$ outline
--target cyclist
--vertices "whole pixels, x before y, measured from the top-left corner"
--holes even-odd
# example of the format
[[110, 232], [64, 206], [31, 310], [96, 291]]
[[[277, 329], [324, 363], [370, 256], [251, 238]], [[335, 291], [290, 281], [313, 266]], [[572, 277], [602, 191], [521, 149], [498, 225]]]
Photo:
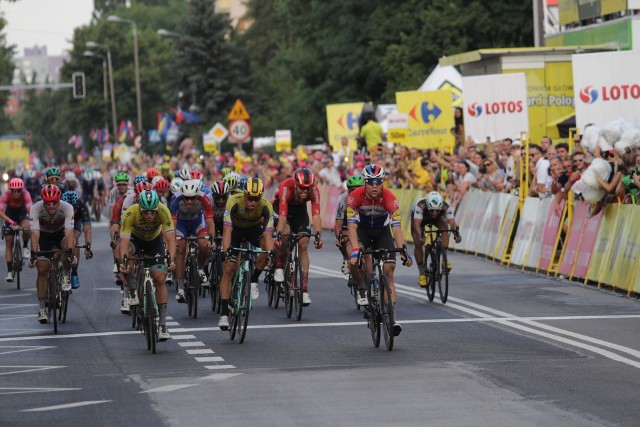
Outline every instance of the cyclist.
[[159, 179], [154, 185], [155, 190], [157, 191], [161, 200], [161, 203], [165, 205], [165, 206], [169, 206], [169, 199], [171, 195], [170, 190], [170, 182], [163, 178]]
[[238, 188], [238, 182], [240, 178], [238, 174], [234, 172], [231, 172], [224, 176], [223, 181], [227, 183], [229, 186], [230, 195], [234, 195], [237, 194], [242, 193], [242, 190]]
[[146, 174], [147, 180], [150, 182], [152, 182], [153, 178], [161, 176], [160, 172], [154, 167], [150, 167], [152, 168], [147, 169]]
[[[28, 242], [30, 237], [28, 213], [32, 206], [32, 201], [30, 193], [25, 189], [22, 179], [18, 178], [12, 178], [9, 182], [9, 190], [5, 191], [0, 198], [0, 217], [4, 220], [6, 224], [13, 226], [20, 224], [23, 228], [23, 258], [30, 258], [30, 252], [28, 248]], [[16, 233], [14, 230], [8, 230], [4, 232], [6, 239], [5, 259], [7, 263], [8, 272], [6, 278], [6, 282], [13, 282], [14, 278], [12, 265], [13, 261], [13, 251], [14, 237]]]
[[210, 239], [202, 239], [197, 241], [199, 247], [198, 256], [198, 273], [201, 283], [208, 285], [207, 278], [203, 268], [208, 262], [212, 239], [215, 234], [215, 230], [213, 218], [213, 210], [209, 199], [199, 188], [199, 180], [192, 179], [183, 182], [181, 190], [173, 199], [169, 208], [176, 231], [177, 256], [176, 261], [176, 278], [178, 289], [176, 296], [176, 300], [181, 303], [185, 303], [185, 293], [184, 289], [186, 256], [186, 237], [209, 235]]
[[[292, 233], [311, 232], [310, 223], [307, 208], [307, 202], [311, 202], [313, 232], [315, 236], [314, 242], [316, 249], [322, 249], [321, 229], [320, 202], [319, 192], [314, 182], [314, 174], [307, 168], [299, 168], [294, 172], [294, 176], [283, 181], [278, 187], [278, 216], [277, 235]], [[308, 292], [308, 282], [309, 260], [308, 249], [309, 237], [304, 237], [299, 240], [299, 252], [303, 274], [302, 286], [303, 290], [303, 305], [308, 306], [311, 302]], [[278, 250], [274, 276], [274, 280], [278, 282], [284, 282], [284, 265], [287, 254], [287, 238], [277, 239], [282, 241]]]
[[[454, 230], [454, 238], [456, 243], [460, 243], [461, 239], [452, 209], [448, 205], [437, 191], [432, 191], [425, 197], [417, 200], [411, 212], [411, 221], [412, 227], [411, 232], [414, 243], [414, 254], [419, 272], [419, 286], [423, 288], [427, 286], [427, 277], [425, 273], [423, 244], [424, 246], [424, 237], [423, 232], [426, 225], [435, 226], [440, 230]], [[444, 248], [448, 250], [449, 242], [449, 234], [445, 232], [442, 236], [442, 243]], [[452, 270], [451, 264], [442, 267]]]
[[[61, 191], [57, 186], [48, 184], [41, 191], [41, 201], [34, 203], [30, 210], [31, 246], [30, 268], [37, 267], [37, 293], [39, 304], [38, 321], [43, 324], [48, 322], [48, 318], [45, 309], [45, 301], [47, 296], [49, 283], [48, 284], [49, 259], [42, 257], [36, 259], [35, 252], [57, 249], [73, 249], [74, 243], [74, 227], [73, 206], [61, 200]], [[62, 280], [62, 291], [71, 291], [71, 284], [68, 273], [70, 268], [77, 263], [77, 259], [71, 254], [63, 259], [64, 274]], [[61, 254], [57, 254], [52, 260], [56, 265]]]
[[42, 187], [46, 186], [47, 184], [51, 184], [59, 187], [63, 193], [66, 189], [64, 183], [61, 182], [61, 170], [57, 167], [50, 167], [45, 174], [45, 182]]
[[[367, 248], [386, 249], [403, 248], [404, 250], [401, 256], [404, 265], [411, 266], [413, 262], [412, 258], [408, 255], [404, 238], [401, 229], [401, 221], [398, 203], [394, 194], [383, 186], [385, 174], [383, 168], [376, 164], [369, 164], [364, 169], [362, 174], [365, 181], [365, 185], [356, 189], [348, 196], [347, 211], [348, 233], [350, 244], [353, 249], [350, 258], [351, 265], [355, 265], [359, 257], [360, 247]], [[396, 299], [396, 293], [394, 281], [395, 253], [390, 253], [384, 265], [384, 273], [391, 291], [395, 315]], [[368, 305], [364, 281], [364, 272], [354, 269], [354, 278], [358, 284], [359, 294], [358, 305]], [[394, 325], [394, 334], [398, 336], [403, 328], [397, 321]]]
[[[223, 264], [223, 274], [220, 282], [221, 314], [218, 325], [221, 330], [227, 330], [229, 326], [229, 309], [228, 305], [230, 294], [231, 281], [234, 276], [238, 266], [237, 259], [238, 253], [230, 250], [231, 247], [239, 247], [244, 239], [250, 242], [255, 246], [271, 252], [273, 248], [272, 233], [273, 229], [272, 220], [273, 208], [269, 201], [263, 197], [264, 189], [262, 181], [258, 178], [250, 178], [243, 193], [229, 197], [226, 207], [222, 239], [222, 251], [226, 258]], [[254, 275], [251, 279], [251, 293], [252, 299], [256, 299], [258, 295], [257, 279], [267, 263], [267, 254], [262, 253], [257, 258]]]
[[[109, 193], [109, 205], [111, 221], [110, 222], [110, 233], [111, 241], [114, 242], [115, 233], [118, 232], [120, 224], [119, 218], [120, 219], [122, 207], [122, 203], [128, 192], [132, 191], [134, 189], [129, 185], [130, 175], [123, 171], [115, 173], [114, 180], [115, 184]], [[113, 270], [114, 274], [118, 274], [117, 255], [115, 248], [115, 244], [111, 244], [112, 248], [114, 263]], [[113, 219], [117, 217], [117, 221]]]
[[174, 175], [171, 169], [171, 167], [168, 163], [164, 163], [160, 166], [159, 170], [163, 178], [170, 182], [174, 179]]
[[124, 297], [123, 306], [128, 314], [129, 305], [135, 305], [139, 304], [135, 280], [133, 276], [133, 261], [129, 261], [127, 265], [122, 264], [126, 255], [134, 256], [142, 251], [149, 256], [157, 257], [155, 261], [150, 261], [151, 277], [154, 283], [159, 313], [159, 322], [160, 328], [158, 336], [160, 341], [165, 341], [170, 338], [166, 323], [168, 292], [165, 283], [167, 268], [163, 260], [167, 251], [169, 255], [169, 270], [175, 269], [176, 246], [175, 241], [175, 232], [169, 209], [159, 203], [159, 195], [153, 190], [145, 190], [140, 193], [137, 204], [130, 207], [123, 213], [119, 247], [120, 270], [124, 275], [128, 285], [130, 298]]
[[228, 183], [225, 181], [218, 181], [213, 184], [211, 188], [213, 197], [213, 204], [212, 206], [214, 214], [214, 223], [217, 236], [222, 236], [224, 215], [227, 201], [230, 195], [230, 191]]
[[348, 178], [346, 182], [347, 191], [340, 196], [337, 203], [334, 231], [336, 238], [336, 245], [339, 249], [343, 257], [342, 273], [348, 275], [351, 269], [349, 261], [350, 250], [349, 247], [350, 245], [347, 230], [347, 219], [346, 215], [348, 195], [354, 190], [364, 185], [364, 180], [362, 176], [358, 175], [355, 175]]
[[85, 259], [91, 259], [93, 255], [91, 248], [92, 237], [91, 220], [89, 209], [81, 200], [76, 191], [67, 191], [60, 196], [62, 200], [72, 205], [74, 210], [74, 240], [73, 255], [78, 259], [78, 263], [72, 266], [71, 279], [72, 289], [76, 289], [80, 287], [78, 274], [79, 254], [79, 249], [74, 246], [79, 243], [81, 233], [84, 232], [86, 249], [85, 250]]
[[27, 178], [24, 184], [26, 189], [29, 193], [31, 197], [32, 201], [34, 201], [40, 196], [40, 192], [42, 187], [40, 180], [38, 176], [39, 172], [34, 169], [30, 169], [27, 173]]

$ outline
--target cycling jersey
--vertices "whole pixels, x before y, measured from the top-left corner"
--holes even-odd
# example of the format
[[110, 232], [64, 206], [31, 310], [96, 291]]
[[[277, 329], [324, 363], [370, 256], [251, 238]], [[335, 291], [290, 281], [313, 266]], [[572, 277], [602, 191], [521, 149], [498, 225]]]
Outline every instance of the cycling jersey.
[[455, 218], [452, 210], [446, 202], [443, 202], [443, 208], [441, 209], [436, 217], [432, 217], [429, 213], [426, 208], [426, 197], [418, 200], [415, 204], [412, 210], [411, 214], [412, 220], [420, 220], [424, 223], [431, 222], [435, 222], [439, 218], [443, 217], [447, 220], [451, 220]]
[[28, 178], [25, 182], [25, 189], [30, 193], [32, 200], [36, 200], [40, 194], [41, 188], [41, 184], [39, 179], [35, 178]]
[[390, 223], [392, 227], [396, 227], [400, 226], [400, 217], [399, 206], [396, 197], [390, 190], [383, 188], [378, 198], [374, 200], [366, 196], [366, 187], [359, 187], [352, 191], [347, 198], [347, 222], [357, 224], [371, 228], [381, 228], [386, 226]]
[[150, 241], [159, 236], [161, 232], [168, 233], [174, 231], [174, 227], [169, 209], [163, 205], [158, 205], [158, 210], [151, 222], [147, 222], [143, 217], [139, 205], [134, 205], [127, 209], [123, 214], [120, 232], [120, 237], [129, 237], [132, 235], [140, 240]]
[[273, 228], [273, 223], [272, 219], [273, 209], [271, 203], [263, 197], [257, 204], [255, 209], [250, 211], [246, 210], [245, 199], [244, 194], [240, 193], [229, 197], [224, 216], [224, 227], [247, 228], [258, 225], [262, 226], [265, 232], [271, 232]]
[[196, 198], [191, 205], [187, 204], [182, 193], [176, 193], [172, 199], [169, 208], [174, 221], [181, 220], [189, 221], [199, 218], [204, 214], [205, 219], [213, 218], [213, 211], [210, 200], [204, 192], [200, 191], [196, 194]]
[[54, 233], [64, 230], [72, 230], [74, 227], [74, 212], [72, 204], [60, 200], [58, 208], [55, 214], [52, 216], [47, 212], [43, 201], [36, 202], [30, 209], [30, 215], [31, 219], [30, 226], [31, 231], [50, 233]]
[[296, 183], [294, 178], [288, 178], [279, 185], [278, 194], [279, 201], [278, 212], [279, 216], [283, 217], [287, 217], [289, 209], [289, 206], [306, 206], [307, 202], [311, 201], [311, 210], [313, 216], [320, 215], [320, 198], [317, 186], [313, 185], [307, 194], [306, 198], [302, 199], [297, 196], [295, 191]]
[[91, 215], [88, 207], [82, 200], [78, 200], [78, 204], [72, 205], [74, 210], [74, 229], [78, 231], [82, 231], [82, 226], [87, 225], [91, 226]]
[[137, 198], [135, 192], [136, 191], [132, 191], [127, 193], [122, 202], [121, 216], [129, 207], [130, 207], [136, 204], [137, 204]]
[[23, 188], [21, 193], [16, 199], [12, 195], [11, 190], [5, 191], [0, 198], [0, 211], [4, 212], [7, 208], [16, 210], [22, 208], [26, 208], [27, 212], [31, 209], [32, 205], [32, 199], [30, 194], [27, 190]]
[[349, 193], [347, 192], [342, 194], [341, 194], [339, 198], [337, 204], [335, 221], [343, 221], [342, 227], [343, 231], [347, 229], [347, 200]]
[[[118, 200], [122, 197], [123, 197], [120, 193], [117, 186], [115, 186], [110, 190], [109, 195], [109, 206], [112, 208]], [[128, 186], [125, 195], [130, 191], [134, 191], [134, 187]]]

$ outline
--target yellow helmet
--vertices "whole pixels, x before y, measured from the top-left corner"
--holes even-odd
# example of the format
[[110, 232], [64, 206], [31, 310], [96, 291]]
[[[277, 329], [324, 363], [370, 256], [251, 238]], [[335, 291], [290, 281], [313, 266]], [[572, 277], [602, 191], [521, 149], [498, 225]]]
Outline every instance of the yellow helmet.
[[244, 193], [246, 196], [255, 197], [262, 196], [264, 191], [264, 186], [262, 180], [258, 178], [249, 178], [246, 183], [244, 189]]

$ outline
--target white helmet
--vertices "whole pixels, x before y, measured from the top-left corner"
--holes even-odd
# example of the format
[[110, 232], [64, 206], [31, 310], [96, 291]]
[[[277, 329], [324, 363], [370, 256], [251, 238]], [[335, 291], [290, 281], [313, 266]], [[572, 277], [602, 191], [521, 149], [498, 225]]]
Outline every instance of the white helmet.
[[69, 171], [65, 173], [65, 180], [69, 180], [70, 181], [75, 179], [76, 177], [75, 173], [73, 171]]
[[171, 182], [170, 187], [170, 191], [173, 193], [177, 193], [181, 189], [183, 182], [183, 180], [179, 178], [174, 178]]
[[435, 211], [442, 210], [444, 202], [441, 195], [438, 192], [434, 191], [429, 193], [426, 199], [426, 204], [427, 210], [431, 211]]
[[151, 183], [154, 188], [155, 188], [156, 183], [161, 180], [164, 179], [163, 176], [159, 175], [152, 178]]
[[179, 178], [180, 178], [184, 181], [190, 180], [191, 178], [191, 174], [189, 168], [185, 167], [179, 171]]
[[181, 190], [182, 195], [186, 197], [193, 197], [197, 195], [199, 190], [199, 180], [187, 180], [182, 183]]

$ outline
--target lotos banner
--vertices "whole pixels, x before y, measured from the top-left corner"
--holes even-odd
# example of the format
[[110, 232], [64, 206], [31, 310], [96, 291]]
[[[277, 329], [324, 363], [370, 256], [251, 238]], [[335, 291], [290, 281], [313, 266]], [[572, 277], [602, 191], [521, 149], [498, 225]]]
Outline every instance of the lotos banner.
[[327, 119], [328, 141], [337, 152], [341, 147], [341, 138], [344, 137], [348, 138], [351, 147], [353, 151], [357, 150], [356, 136], [360, 135], [358, 123], [361, 112], [365, 102], [357, 102], [355, 103], [335, 104], [327, 105], [326, 108]]
[[637, 66], [640, 61], [640, 53], [634, 52], [609, 52], [601, 53], [572, 55], [576, 120], [577, 127], [582, 130], [588, 123], [604, 124], [620, 118], [632, 120], [640, 116], [640, 82], [637, 71]]
[[526, 77], [524, 73], [494, 75], [463, 77], [464, 97], [464, 114], [465, 134], [479, 141], [483, 141], [488, 137], [491, 141], [508, 137], [515, 138], [523, 132], [529, 132], [529, 120], [527, 102], [527, 88]]
[[452, 95], [449, 90], [438, 90], [434, 91], [420, 91], [396, 92], [396, 104], [400, 113], [406, 113], [408, 116], [409, 138], [406, 146], [422, 149], [428, 148], [451, 149], [454, 144], [455, 140], [451, 130], [454, 126]]

